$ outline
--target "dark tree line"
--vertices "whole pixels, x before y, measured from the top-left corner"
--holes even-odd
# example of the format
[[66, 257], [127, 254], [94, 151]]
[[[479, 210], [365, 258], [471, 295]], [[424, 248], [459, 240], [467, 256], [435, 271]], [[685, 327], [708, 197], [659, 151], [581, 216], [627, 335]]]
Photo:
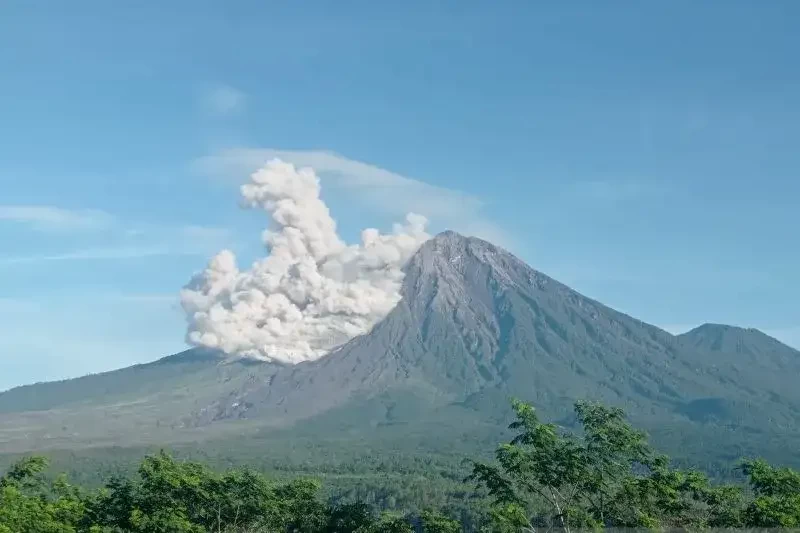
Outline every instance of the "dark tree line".
[[135, 475], [112, 477], [97, 491], [71, 485], [64, 475], [51, 480], [43, 474], [48, 462], [39, 456], [20, 460], [0, 477], [0, 533], [123, 533], [279, 532], [288, 533], [453, 533], [461, 531], [512, 532], [610, 528], [687, 529], [728, 528], [800, 528], [800, 474], [790, 469], [774, 467], [761, 460], [744, 461], [740, 467], [747, 484], [714, 484], [700, 471], [673, 468], [669, 459], [652, 448], [643, 433], [630, 426], [621, 410], [581, 401], [574, 407], [582, 429], [578, 434], [564, 432], [554, 425], [540, 421], [532, 405], [514, 401], [516, 420], [511, 426], [517, 436], [497, 449], [495, 463], [475, 463], [463, 489], [475, 495], [476, 510], [469, 515], [448, 509], [401, 513], [377, 513], [369, 503], [327, 501], [322, 496], [320, 483], [312, 479], [276, 481], [250, 469], [231, 469], [220, 474], [196, 462], [178, 461], [164, 452], [145, 457]]

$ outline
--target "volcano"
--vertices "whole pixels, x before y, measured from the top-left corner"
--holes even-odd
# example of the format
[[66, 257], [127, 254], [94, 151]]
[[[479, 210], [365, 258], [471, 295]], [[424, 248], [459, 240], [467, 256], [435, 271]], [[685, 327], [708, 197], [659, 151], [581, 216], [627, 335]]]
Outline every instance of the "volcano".
[[500, 428], [505, 422], [511, 396], [531, 402], [548, 417], [570, 425], [574, 401], [586, 398], [621, 407], [668, 450], [685, 450], [688, 443], [716, 454], [748, 454], [748, 442], [756, 443], [762, 455], [781, 454], [790, 439], [800, 435], [800, 389], [794, 383], [800, 373], [800, 353], [756, 330], [708, 324], [678, 337], [606, 306], [537, 271], [507, 251], [488, 242], [447, 231], [426, 242], [406, 265], [401, 302], [367, 334], [355, 338], [319, 360], [292, 365], [226, 358], [208, 350], [194, 349], [151, 363], [76, 379], [21, 387], [0, 394], [0, 452], [177, 442], [274, 431], [340, 436], [357, 427], [360, 440], [389, 426], [411, 433], [421, 427], [435, 440], [437, 428]]

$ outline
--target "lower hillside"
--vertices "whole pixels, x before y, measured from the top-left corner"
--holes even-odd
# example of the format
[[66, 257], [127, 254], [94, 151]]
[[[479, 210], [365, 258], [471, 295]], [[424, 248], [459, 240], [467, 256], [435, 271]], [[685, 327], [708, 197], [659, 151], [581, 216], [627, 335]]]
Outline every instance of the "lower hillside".
[[[774, 467], [762, 460], [742, 460], [739, 465], [740, 479], [716, 484], [702, 471], [679, 468], [649, 444], [644, 433], [631, 426], [621, 410], [589, 402], [576, 402], [574, 413], [581, 432], [567, 432], [555, 424], [542, 422], [532, 405], [516, 401], [508, 442], [497, 447], [494, 459], [448, 462], [444, 453], [439, 461], [403, 463], [403, 457], [366, 455], [337, 472], [319, 476], [286, 471], [266, 475], [253, 468], [211, 468], [198, 461], [180, 460], [162, 451], [147, 455], [133, 471], [106, 472], [99, 486], [74, 485], [66, 475], [51, 475], [46, 458], [35, 456], [19, 458], [0, 477], [0, 533], [69, 532], [108, 533], [117, 532], [230, 533], [277, 532], [315, 533], [442, 532], [519, 532], [543, 529], [654, 528], [800, 528], [800, 472]], [[354, 457], [366, 450], [354, 450]]]

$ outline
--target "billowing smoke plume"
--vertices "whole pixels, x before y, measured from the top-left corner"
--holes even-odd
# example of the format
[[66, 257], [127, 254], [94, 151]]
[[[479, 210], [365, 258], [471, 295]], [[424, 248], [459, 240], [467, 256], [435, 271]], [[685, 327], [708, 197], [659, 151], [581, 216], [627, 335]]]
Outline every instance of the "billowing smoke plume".
[[187, 338], [191, 344], [219, 349], [230, 355], [291, 363], [318, 358], [353, 337], [367, 332], [398, 304], [403, 274], [402, 267], [429, 235], [425, 232], [426, 218], [409, 213], [405, 225], [396, 224], [392, 234], [380, 234], [375, 228], [362, 231], [360, 245], [347, 245], [337, 236], [336, 225], [320, 195], [319, 180], [312, 169], [295, 167], [276, 158], [251, 176], [251, 182], [242, 186], [241, 193], [247, 206], [261, 208], [270, 214], [272, 224], [262, 237], [270, 253], [253, 264], [250, 270], [239, 271], [234, 253], [224, 250], [214, 257], [203, 272], [194, 277], [181, 293], [181, 302], [189, 321]]

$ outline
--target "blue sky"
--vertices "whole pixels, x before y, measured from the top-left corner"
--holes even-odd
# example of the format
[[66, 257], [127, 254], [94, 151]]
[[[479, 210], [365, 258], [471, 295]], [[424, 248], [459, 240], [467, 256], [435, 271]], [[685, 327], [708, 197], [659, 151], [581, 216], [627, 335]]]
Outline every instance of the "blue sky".
[[505, 246], [539, 269], [606, 304], [677, 332], [707, 321], [758, 327], [799, 348], [800, 192], [800, 69], [797, 64], [799, 4], [793, 1], [625, 2], [210, 2], [11, 1], [0, 9], [0, 387], [77, 375], [150, 360], [183, 348], [184, 321], [177, 304], [177, 291], [219, 248], [228, 247], [249, 260], [259, 256], [263, 215], [238, 208], [237, 187], [261, 158], [274, 154], [316, 166], [322, 177], [323, 194], [348, 241], [369, 225], [387, 229], [408, 210], [428, 214], [436, 231], [447, 227], [484, 236]]

